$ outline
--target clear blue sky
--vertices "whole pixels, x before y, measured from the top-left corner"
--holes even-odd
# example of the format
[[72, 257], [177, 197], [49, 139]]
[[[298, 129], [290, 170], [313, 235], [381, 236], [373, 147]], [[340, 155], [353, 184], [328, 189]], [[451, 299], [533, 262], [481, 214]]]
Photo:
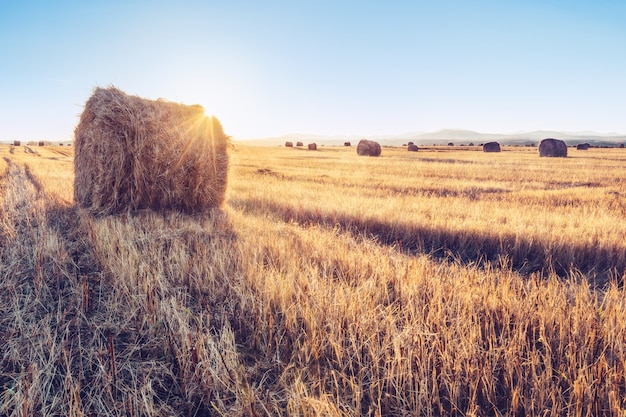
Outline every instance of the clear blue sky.
[[206, 112], [219, 117], [227, 133], [240, 139], [274, 136], [289, 133], [334, 134], [386, 134], [456, 128], [505, 133], [540, 129], [626, 133], [626, 0], [553, 1], [463, 0], [365, 1], [238, 1], [174, 1], [0, 0], [0, 140], [71, 140], [82, 107], [96, 86], [115, 86], [130, 94], [205, 106]]

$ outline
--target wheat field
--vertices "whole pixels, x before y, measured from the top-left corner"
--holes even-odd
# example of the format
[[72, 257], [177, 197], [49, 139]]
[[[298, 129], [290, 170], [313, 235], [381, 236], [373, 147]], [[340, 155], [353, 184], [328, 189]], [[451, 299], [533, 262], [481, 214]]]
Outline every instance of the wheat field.
[[232, 146], [226, 205], [204, 217], [146, 211], [118, 216], [90, 217], [73, 204], [73, 148], [0, 145], [0, 416], [448, 416], [626, 416], [626, 296], [623, 285], [626, 268], [626, 179], [626, 149], [570, 150], [568, 158], [539, 158], [536, 148], [503, 147], [503, 153], [484, 153], [477, 147], [424, 147], [416, 153], [384, 146], [380, 158], [358, 157], [353, 147], [319, 147], [317, 151], [279, 147], [252, 147], [239, 143]]

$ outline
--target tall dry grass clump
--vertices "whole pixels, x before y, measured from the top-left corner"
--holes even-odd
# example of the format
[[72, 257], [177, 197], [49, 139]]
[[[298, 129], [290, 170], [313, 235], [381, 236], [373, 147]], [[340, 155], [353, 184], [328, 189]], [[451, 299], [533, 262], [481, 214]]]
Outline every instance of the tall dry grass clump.
[[79, 206], [96, 215], [118, 213], [143, 209], [172, 209], [190, 213], [206, 211], [223, 203], [227, 181], [228, 163], [227, 149], [229, 140], [216, 117], [206, 117], [200, 105], [187, 106], [162, 100], [153, 101], [126, 94], [118, 89], [112, 88], [97, 88], [86, 104], [75, 132], [75, 199]]

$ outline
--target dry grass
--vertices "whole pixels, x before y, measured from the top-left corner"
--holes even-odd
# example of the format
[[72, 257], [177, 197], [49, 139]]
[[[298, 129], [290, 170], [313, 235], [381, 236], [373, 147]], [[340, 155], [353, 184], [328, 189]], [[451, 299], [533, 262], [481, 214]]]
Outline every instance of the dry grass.
[[[539, 158], [535, 150], [505, 148], [499, 155], [440, 148], [411, 153], [387, 147], [380, 158], [360, 158], [348, 148], [323, 148], [317, 153], [238, 146], [232, 157], [228, 206], [206, 217], [153, 213], [96, 218], [85, 215], [62, 196], [71, 195], [71, 161], [49, 159], [48, 146], [36, 154], [0, 147], [0, 334], [0, 415], [300, 415], [426, 415], [623, 415], [626, 411], [626, 300], [622, 284], [624, 271], [624, 184], [619, 178], [626, 156], [622, 150], [592, 150], [560, 160]], [[68, 182], [47, 178], [53, 172]]]
[[[295, 221], [303, 224], [321, 223], [357, 233], [366, 232], [382, 243], [394, 244], [408, 251], [427, 252], [439, 256], [452, 256], [466, 262], [486, 261], [510, 263], [515, 269], [525, 273], [555, 270], [562, 276], [576, 269], [604, 282], [611, 275], [621, 276], [626, 266], [624, 213], [626, 189], [621, 173], [626, 154], [621, 150], [594, 150], [588, 154], [561, 159], [539, 159], [535, 149], [506, 150], [498, 154], [486, 154], [474, 151], [459, 151], [444, 147], [411, 154], [399, 149], [385, 149], [385, 155], [376, 160], [358, 158], [343, 149], [327, 149], [322, 156], [299, 155], [295, 157], [275, 152], [259, 159], [258, 163], [248, 160], [231, 187], [231, 205], [250, 213], [270, 214], [285, 221]], [[238, 179], [250, 175], [257, 176], [259, 185], [252, 189]]]

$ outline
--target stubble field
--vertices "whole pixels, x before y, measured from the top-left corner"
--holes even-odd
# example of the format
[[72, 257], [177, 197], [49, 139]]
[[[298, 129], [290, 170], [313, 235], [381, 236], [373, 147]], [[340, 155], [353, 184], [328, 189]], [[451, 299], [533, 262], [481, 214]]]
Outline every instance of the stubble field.
[[623, 284], [626, 267], [626, 178], [626, 149], [569, 150], [569, 158], [538, 158], [536, 148], [507, 148], [493, 155], [468, 147], [426, 147], [413, 154], [402, 148], [384, 148], [380, 158], [358, 157], [353, 148], [320, 147], [318, 151], [236, 145], [232, 149], [226, 206], [202, 218], [171, 212], [92, 218], [73, 206], [73, 152], [71, 147], [0, 147], [0, 415], [126, 415], [130, 416], [209, 415], [381, 416], [390, 415], [606, 415], [626, 415], [626, 301]]

